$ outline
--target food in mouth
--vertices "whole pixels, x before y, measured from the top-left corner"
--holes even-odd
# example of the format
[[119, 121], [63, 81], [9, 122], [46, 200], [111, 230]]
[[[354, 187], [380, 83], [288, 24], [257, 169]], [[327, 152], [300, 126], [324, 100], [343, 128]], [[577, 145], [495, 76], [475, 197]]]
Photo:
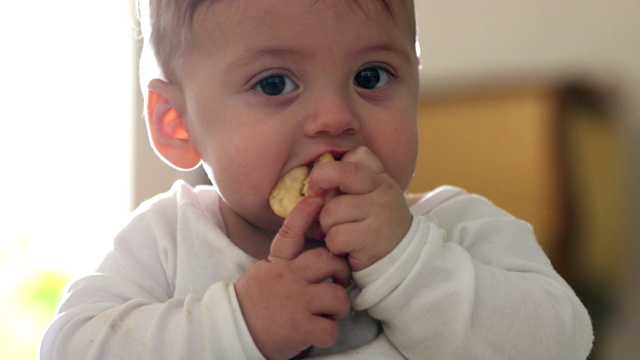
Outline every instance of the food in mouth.
[[[305, 165], [294, 168], [290, 170], [279, 179], [271, 191], [269, 198], [269, 204], [274, 213], [282, 218], [286, 218], [293, 208], [303, 199], [308, 196], [308, 179], [312, 168], [321, 163], [335, 161], [331, 153], [325, 153], [309, 166]], [[328, 192], [325, 196], [325, 202], [336, 195], [336, 190]]]

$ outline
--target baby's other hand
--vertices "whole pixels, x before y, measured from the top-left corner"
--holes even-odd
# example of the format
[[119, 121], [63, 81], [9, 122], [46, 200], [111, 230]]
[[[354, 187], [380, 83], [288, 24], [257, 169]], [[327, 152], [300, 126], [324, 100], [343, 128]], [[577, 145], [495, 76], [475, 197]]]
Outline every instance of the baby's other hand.
[[384, 257], [393, 250], [406, 234], [411, 224], [412, 218], [402, 190], [395, 180], [387, 174], [382, 163], [368, 148], [361, 146], [350, 151], [338, 162], [320, 164], [312, 170], [309, 182], [309, 196], [321, 196], [325, 192], [332, 189], [338, 189], [341, 194], [326, 203], [319, 216], [319, 221], [326, 236], [325, 240], [327, 248], [335, 254], [348, 256], [349, 264], [354, 271], [362, 270]]
[[[288, 216], [281, 229], [272, 242], [270, 255], [267, 259], [257, 263], [246, 271], [236, 284], [236, 292], [243, 315], [256, 345], [265, 357], [271, 359], [288, 359], [313, 346], [324, 348], [332, 346], [337, 339], [338, 333], [337, 320], [345, 316], [350, 309], [350, 302], [345, 288], [349, 285], [351, 279], [349, 266], [344, 258], [332, 254], [325, 248], [317, 248], [304, 251], [304, 234], [324, 204], [320, 199], [304, 199]], [[333, 278], [333, 283], [324, 281]]]

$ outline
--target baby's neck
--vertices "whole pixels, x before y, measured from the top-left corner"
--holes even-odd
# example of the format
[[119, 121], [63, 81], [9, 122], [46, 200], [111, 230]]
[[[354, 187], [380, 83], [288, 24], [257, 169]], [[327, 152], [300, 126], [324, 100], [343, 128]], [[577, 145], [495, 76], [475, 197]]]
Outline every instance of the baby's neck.
[[274, 234], [269, 233], [248, 221], [233, 210], [225, 201], [221, 200], [219, 204], [220, 209], [225, 225], [227, 235], [232, 243], [249, 255], [257, 259], [265, 259], [269, 255], [270, 247]]

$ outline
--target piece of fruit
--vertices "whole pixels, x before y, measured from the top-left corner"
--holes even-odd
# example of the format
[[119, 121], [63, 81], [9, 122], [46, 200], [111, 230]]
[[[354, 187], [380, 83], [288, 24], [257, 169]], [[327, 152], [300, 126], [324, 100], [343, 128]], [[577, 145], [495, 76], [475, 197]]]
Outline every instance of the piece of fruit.
[[[282, 176], [277, 182], [271, 192], [269, 198], [269, 203], [272, 210], [280, 217], [285, 218], [298, 203], [307, 196], [307, 183], [311, 168], [316, 165], [325, 162], [334, 161], [333, 156], [329, 153], [325, 153], [310, 166], [300, 166], [292, 169]], [[328, 192], [325, 196], [325, 202], [336, 195], [336, 190]]]

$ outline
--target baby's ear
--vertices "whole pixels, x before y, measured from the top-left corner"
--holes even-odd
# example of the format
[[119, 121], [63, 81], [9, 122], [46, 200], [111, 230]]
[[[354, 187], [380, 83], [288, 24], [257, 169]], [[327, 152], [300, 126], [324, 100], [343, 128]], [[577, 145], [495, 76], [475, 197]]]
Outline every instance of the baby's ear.
[[159, 79], [153, 79], [149, 84], [149, 90], [147, 104], [147, 127], [151, 143], [158, 155], [166, 162], [178, 169], [187, 170], [194, 168], [200, 164], [201, 157], [194, 145], [188, 132], [183, 115], [185, 101], [182, 91], [175, 85]]

